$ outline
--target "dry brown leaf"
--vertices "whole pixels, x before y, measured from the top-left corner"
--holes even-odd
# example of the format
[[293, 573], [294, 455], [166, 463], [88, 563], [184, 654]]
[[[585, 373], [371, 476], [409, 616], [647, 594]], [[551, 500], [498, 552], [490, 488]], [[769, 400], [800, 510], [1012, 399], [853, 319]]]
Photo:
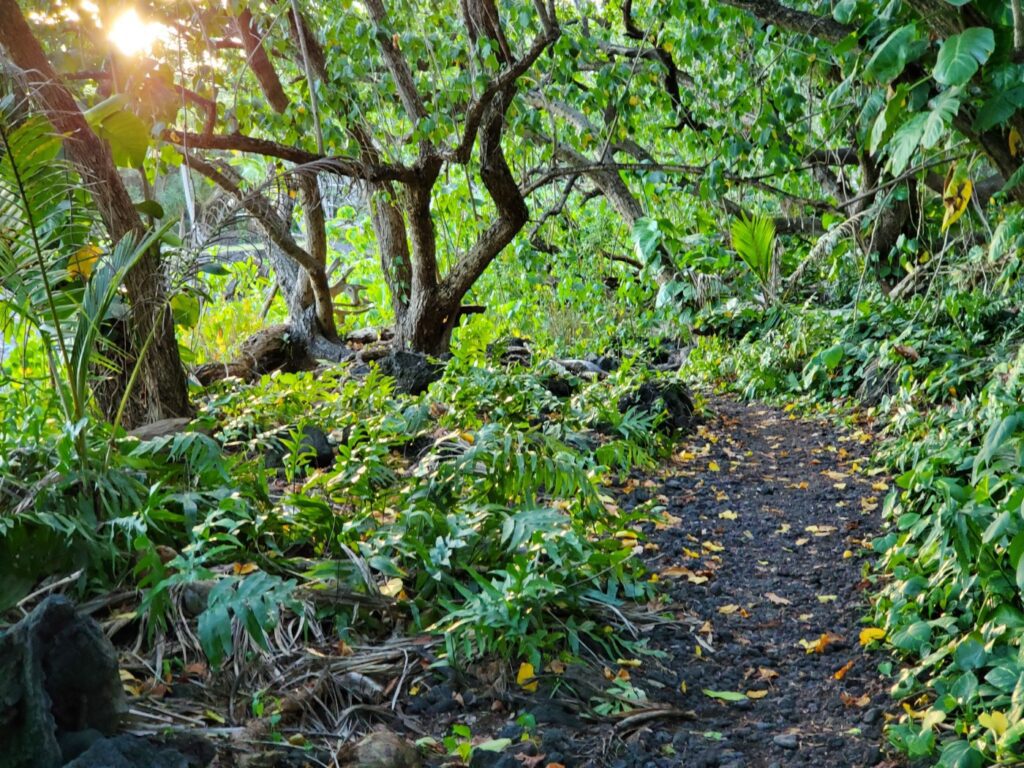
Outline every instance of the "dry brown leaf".
[[840, 698], [845, 706], [853, 708], [862, 708], [867, 706], [870, 702], [870, 697], [868, 694], [864, 694], [859, 697], [852, 696], [844, 691], [840, 692]]

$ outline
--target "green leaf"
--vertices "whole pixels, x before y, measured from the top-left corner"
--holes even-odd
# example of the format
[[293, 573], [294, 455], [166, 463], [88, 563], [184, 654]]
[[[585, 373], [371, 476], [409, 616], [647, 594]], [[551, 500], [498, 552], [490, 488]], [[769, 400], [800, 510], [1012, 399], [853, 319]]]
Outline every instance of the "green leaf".
[[946, 132], [947, 127], [951, 124], [960, 107], [960, 88], [950, 88], [931, 101], [932, 110], [928, 113], [924, 124], [921, 142], [921, 146], [927, 149], [934, 147]]
[[723, 691], [716, 691], [708, 689], [703, 689], [703, 693], [707, 696], [716, 699], [733, 702], [743, 701], [748, 698], [743, 692]]
[[99, 137], [109, 144], [115, 164], [122, 167], [142, 168], [149, 143], [149, 127], [136, 115], [130, 111], [127, 98], [120, 94], [111, 97], [87, 111], [85, 117]]
[[907, 63], [921, 55], [928, 44], [918, 39], [918, 33], [915, 24], [908, 24], [896, 30], [878, 47], [865, 68], [865, 76], [881, 83], [886, 83], [895, 79], [901, 74]]
[[135, 203], [135, 208], [141, 213], [156, 219], [162, 219], [165, 214], [163, 207], [156, 200], [146, 200]]
[[943, 768], [980, 768], [982, 764], [982, 755], [966, 741], [958, 740], [946, 744], [942, 750], [939, 765]]
[[890, 159], [889, 164], [892, 173], [897, 176], [905, 170], [910, 160], [920, 144], [928, 117], [926, 114], [916, 114], [899, 128], [893, 136], [889, 144]]
[[944, 85], [962, 85], [970, 80], [982, 64], [986, 62], [996, 48], [993, 30], [987, 27], [970, 27], [960, 34], [951, 36], [943, 44], [939, 52], [933, 72], [935, 80]]

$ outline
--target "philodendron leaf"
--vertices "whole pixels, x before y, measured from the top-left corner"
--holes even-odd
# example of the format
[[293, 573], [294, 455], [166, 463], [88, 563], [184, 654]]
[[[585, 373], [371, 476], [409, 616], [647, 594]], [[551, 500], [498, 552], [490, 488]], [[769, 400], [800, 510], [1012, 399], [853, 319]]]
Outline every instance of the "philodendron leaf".
[[995, 43], [993, 30], [987, 27], [972, 27], [959, 34], [951, 36], [944, 42], [939, 52], [933, 73], [935, 80], [944, 85], [961, 85], [967, 82], [988, 59], [994, 51]]

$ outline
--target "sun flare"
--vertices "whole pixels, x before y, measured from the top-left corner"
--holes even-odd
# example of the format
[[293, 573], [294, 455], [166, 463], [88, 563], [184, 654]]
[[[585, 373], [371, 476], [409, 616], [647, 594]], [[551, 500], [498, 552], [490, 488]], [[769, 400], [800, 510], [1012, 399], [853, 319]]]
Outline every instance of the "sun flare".
[[129, 9], [120, 14], [115, 20], [109, 29], [108, 40], [124, 54], [130, 56], [149, 51], [165, 30], [164, 26], [156, 22], [147, 22], [140, 18], [135, 9]]

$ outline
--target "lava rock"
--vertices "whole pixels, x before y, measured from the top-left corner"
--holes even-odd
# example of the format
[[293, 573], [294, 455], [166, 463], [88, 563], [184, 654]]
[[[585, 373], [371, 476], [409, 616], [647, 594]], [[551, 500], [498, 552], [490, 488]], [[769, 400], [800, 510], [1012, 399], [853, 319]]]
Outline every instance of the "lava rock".
[[440, 379], [443, 373], [444, 368], [443, 364], [431, 361], [425, 356], [417, 353], [405, 351], [395, 351], [379, 361], [380, 372], [395, 379], [395, 387], [398, 392], [411, 395], [417, 395], [426, 391], [430, 384]]
[[510, 366], [519, 365], [527, 367], [531, 364], [533, 356], [528, 339], [513, 337], [488, 344], [486, 348], [486, 353], [489, 358], [496, 359], [498, 363], [504, 366]]
[[96, 622], [78, 613], [72, 603], [62, 596], [49, 596], [27, 617], [0, 635], [0, 750], [5, 768], [59, 768], [64, 761], [59, 738], [64, 734], [93, 730], [104, 735], [114, 734], [126, 709], [115, 650]]
[[368, 734], [353, 745], [344, 745], [338, 756], [340, 764], [346, 768], [420, 768], [421, 762], [416, 747], [407, 740], [392, 731], [378, 730]]
[[632, 408], [645, 415], [654, 415], [665, 414], [665, 418], [661, 425], [663, 429], [672, 432], [689, 432], [695, 423], [695, 408], [690, 394], [682, 383], [675, 381], [651, 381], [640, 385], [637, 389], [621, 397], [618, 403], [618, 409], [622, 414]]
[[193, 768], [197, 764], [192, 762], [184, 755], [173, 749], [156, 746], [147, 740], [132, 736], [125, 735], [112, 738], [103, 738], [94, 742], [91, 747], [75, 759], [66, 764], [65, 768]]
[[773, 737], [773, 743], [780, 748], [790, 750], [794, 750], [798, 748], [798, 744], [797, 737], [793, 734], [780, 734]]
[[563, 398], [571, 397], [578, 389], [579, 385], [578, 381], [556, 374], [550, 374], [540, 378], [540, 383], [548, 392], [556, 397]]

